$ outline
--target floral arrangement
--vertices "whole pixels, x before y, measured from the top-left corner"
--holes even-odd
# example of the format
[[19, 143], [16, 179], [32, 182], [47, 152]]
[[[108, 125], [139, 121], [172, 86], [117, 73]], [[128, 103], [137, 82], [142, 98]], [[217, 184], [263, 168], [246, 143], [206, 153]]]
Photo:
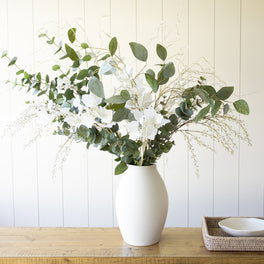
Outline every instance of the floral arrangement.
[[[54, 79], [39, 72], [32, 74], [17, 66], [17, 58], [10, 58], [5, 50], [1, 56], [9, 59], [9, 66], [14, 66], [18, 68], [17, 75], [14, 85], [30, 91], [34, 91], [34, 98], [28, 102], [29, 106], [21, 115], [11, 128], [11, 134], [35, 119], [37, 124], [36, 134], [31, 141], [36, 139], [45, 132], [52, 130], [54, 134], [63, 135], [67, 138], [66, 142], [62, 145], [57, 157], [57, 162], [62, 162], [72, 142], [85, 142], [87, 149], [91, 145], [115, 155], [118, 163], [115, 169], [115, 174], [121, 174], [126, 170], [128, 164], [143, 166], [154, 164], [161, 155], [170, 151], [171, 147], [175, 144], [172, 137], [176, 132], [183, 134], [191, 151], [196, 166], [197, 162], [192, 144], [193, 140], [203, 146], [210, 148], [202, 138], [210, 137], [221, 143], [226, 150], [232, 153], [236, 145], [233, 138], [237, 137], [250, 143], [246, 129], [242, 121], [232, 114], [234, 109], [239, 113], [249, 115], [249, 108], [247, 102], [242, 99], [232, 102], [228, 101], [235, 88], [230, 86], [224, 86], [217, 90], [211, 85], [207, 83], [208, 78], [213, 78], [212, 82], [216, 83], [216, 76], [210, 72], [204, 72], [198, 63], [187, 67], [178, 61], [177, 73], [173, 62], [167, 60], [167, 49], [158, 43], [156, 49], [158, 63], [147, 69], [148, 51], [144, 46], [135, 42], [128, 43], [135, 58], [143, 64], [142, 69], [134, 73], [132, 68], [127, 65], [119, 53], [118, 44], [116, 36], [110, 40], [108, 48], [95, 48], [88, 42], [78, 42], [76, 35], [76, 28], [69, 28], [68, 33], [68, 43], [56, 42], [54, 37], [50, 37], [45, 33], [38, 36], [46, 38], [48, 44], [56, 46], [56, 54], [63, 54], [59, 59], [60, 63], [52, 66], [52, 70], [57, 74]], [[115, 79], [116, 85], [107, 88], [113, 92], [110, 96], [106, 96], [106, 87], [104, 82], [108, 78]], [[65, 61], [72, 63], [64, 69]], [[198, 127], [193, 129], [192, 123]]]

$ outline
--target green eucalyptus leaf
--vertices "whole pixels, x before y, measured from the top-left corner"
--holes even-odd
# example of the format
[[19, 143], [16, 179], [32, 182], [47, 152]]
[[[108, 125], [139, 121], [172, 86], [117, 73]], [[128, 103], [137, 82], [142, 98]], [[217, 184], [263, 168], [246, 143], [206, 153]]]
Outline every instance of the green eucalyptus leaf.
[[50, 100], [54, 100], [54, 94], [50, 89], [49, 91], [49, 98]]
[[193, 87], [189, 87], [191, 88], [186, 88], [183, 93], [182, 96], [182, 97], [187, 99], [194, 98], [196, 94], [195, 92], [195, 88]]
[[70, 100], [74, 98], [73, 90], [72, 90], [68, 88], [65, 92], [64, 95], [66, 98], [66, 100]]
[[231, 87], [227, 86], [222, 88], [216, 93], [216, 96], [221, 100], [225, 100], [229, 98], [233, 92], [234, 91], [234, 87], [230, 86]]
[[75, 60], [72, 65], [71, 67], [74, 68], [78, 68], [79, 67], [81, 63], [80, 64], [80, 60]]
[[148, 56], [148, 52], [146, 48], [141, 44], [134, 42], [130, 42], [129, 45], [131, 49], [134, 56], [139, 60], [143, 61], [143, 62], [147, 61]]
[[199, 113], [197, 115], [195, 119], [195, 121], [196, 123], [200, 121], [201, 119], [207, 115], [210, 109], [210, 105], [206, 106], [205, 108], [201, 109]]
[[156, 93], [158, 90], [159, 85], [158, 82], [152, 75], [145, 73], [145, 78], [147, 82], [151, 88], [154, 93]]
[[213, 118], [215, 115], [219, 110], [221, 106], [222, 102], [220, 101], [216, 101], [211, 111], [211, 114]]
[[68, 58], [69, 56], [67, 54], [59, 58], [61, 60]]
[[54, 43], [55, 39], [54, 35], [52, 38], [53, 39], [47, 40], [47, 43], [51, 45]]
[[39, 92], [37, 96], [40, 96], [46, 93], [47, 90], [46, 90]]
[[35, 76], [38, 81], [40, 82], [41, 80], [41, 73], [39, 71], [36, 76]]
[[131, 98], [130, 95], [130, 93], [126, 90], [122, 90], [120, 93], [121, 97], [125, 99], [127, 101]]
[[164, 68], [163, 68], [159, 71], [157, 81], [159, 85], [162, 85], [168, 82], [169, 78], [165, 78], [163, 74], [163, 72]]
[[77, 77], [77, 73], [74, 73], [70, 78], [71, 83], [73, 83]]
[[53, 71], [56, 71], [60, 69], [60, 66], [58, 65], [53, 65], [52, 68]]
[[128, 119], [130, 112], [130, 110], [124, 107], [119, 109], [114, 113], [113, 118], [113, 120], [111, 121], [116, 122], [120, 122], [120, 121]]
[[175, 73], [175, 68], [173, 62], [170, 62], [166, 64], [165, 65], [163, 69], [163, 74], [164, 78], [168, 78], [172, 77]]
[[110, 40], [109, 46], [109, 50], [111, 55], [113, 56], [115, 53], [116, 52], [118, 43], [117, 44], [117, 39], [118, 38], [114, 37]]
[[172, 114], [172, 116], [171, 114], [169, 118], [170, 120], [173, 125], [177, 125], [178, 123], [178, 119], [176, 115], [174, 114]]
[[63, 94], [58, 94], [57, 96], [56, 103], [61, 105], [62, 104], [63, 104], [65, 100]]
[[175, 112], [178, 116], [184, 120], [187, 120], [191, 117], [183, 113], [181, 109], [179, 108], [181, 107], [177, 107], [175, 110]]
[[157, 54], [161, 60], [165, 61], [167, 57], [167, 52], [166, 48], [159, 44], [157, 44], [156, 49]]
[[250, 112], [249, 107], [246, 101], [242, 99], [235, 101], [233, 104], [237, 112], [245, 115], [249, 115]]
[[211, 97], [210, 99], [209, 97], [208, 102], [211, 108], [213, 108], [215, 104], [215, 102]]
[[16, 72], [16, 75], [20, 75], [20, 74], [24, 73], [24, 70], [20, 70]]
[[69, 46], [70, 45], [65, 44], [65, 48], [67, 55], [70, 59], [74, 61], [79, 59], [78, 55], [77, 54], [74, 49]]
[[83, 80], [84, 78], [88, 76], [88, 69], [82, 69], [77, 76], [78, 81], [79, 80]]
[[60, 51], [62, 50], [62, 41], [60, 41], [58, 50], [53, 54], [56, 54]]
[[122, 104], [126, 102], [126, 100], [120, 95], [116, 95], [114, 96], [113, 96], [105, 100], [106, 103], [113, 104]]
[[46, 37], [47, 35], [47, 33], [42, 33], [38, 35], [39, 39], [41, 37]]
[[208, 102], [209, 98], [209, 96], [207, 92], [205, 90], [198, 88], [195, 87], [193, 90], [193, 92], [201, 98], [204, 102]]
[[126, 171], [128, 167], [126, 163], [123, 161], [122, 161], [116, 166], [115, 171], [115, 175], [117, 175], [121, 174], [125, 171]]
[[99, 58], [99, 61], [104, 60], [105, 60], [110, 57], [110, 54], [108, 54], [104, 55], [100, 60]]
[[111, 110], [117, 111], [118, 109], [123, 108], [124, 108], [125, 104], [125, 103], [121, 104], [109, 104], [106, 106], [105, 107], [106, 109]]
[[130, 112], [128, 115], [128, 118], [127, 118], [129, 122], [136, 121], [134, 114]]
[[6, 55], [7, 57], [8, 52], [6, 50], [2, 52], [2, 54], [1, 58], [5, 57]]
[[226, 115], [228, 113], [229, 109], [229, 105], [227, 104], [225, 104], [223, 110], [223, 114]]
[[47, 83], [49, 83], [49, 76], [50, 75], [46, 74], [45, 81]]
[[13, 57], [9, 63], [8, 66], [14, 65], [16, 62], [17, 61], [17, 57]]
[[24, 79], [29, 79], [30, 77], [30, 75], [26, 72], [24, 72]]
[[203, 85], [199, 87], [204, 90], [211, 96], [212, 96], [216, 94], [216, 89], [215, 91], [214, 87], [207, 85]]
[[71, 43], [73, 43], [76, 39], [76, 28], [72, 28], [68, 30], [68, 37]]
[[85, 55], [82, 60], [85, 61], [90, 61], [91, 60], [91, 56], [89, 55]]
[[155, 78], [155, 73], [152, 69], [148, 69], [146, 72], [146, 74], [148, 74]]
[[88, 86], [90, 91], [94, 94], [101, 98], [104, 98], [104, 90], [102, 82], [97, 78], [93, 76], [89, 79]]
[[81, 42], [81, 46], [84, 50], [85, 49], [89, 48], [88, 44], [84, 42], [82, 44]]

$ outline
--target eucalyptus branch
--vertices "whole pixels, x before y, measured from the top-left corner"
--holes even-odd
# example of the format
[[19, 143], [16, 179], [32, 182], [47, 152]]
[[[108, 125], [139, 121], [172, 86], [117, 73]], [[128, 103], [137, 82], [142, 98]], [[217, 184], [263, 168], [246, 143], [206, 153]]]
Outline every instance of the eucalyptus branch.
[[[65, 49], [52, 38], [45, 34], [39, 35], [46, 37], [48, 44], [55, 45], [58, 49], [56, 53], [60, 51], [66, 55], [59, 59], [69, 58], [74, 64], [66, 71], [58, 65], [53, 65], [52, 69], [58, 72], [54, 80], [49, 81], [49, 75], [43, 80], [40, 72], [32, 75], [19, 68], [16, 64], [16, 57], [10, 60], [9, 66], [13, 65], [21, 71], [17, 74], [24, 74], [21, 83], [21, 87], [26, 87], [30, 90], [35, 88], [38, 96], [35, 102], [30, 102], [30, 108], [20, 119], [17, 123], [22, 126], [34, 120], [40, 122], [39, 129], [32, 140], [41, 135], [46, 128], [52, 129], [55, 134], [67, 136], [67, 141], [60, 147], [56, 159], [57, 165], [64, 161], [73, 141], [85, 142], [87, 148], [92, 145], [117, 156], [116, 160], [120, 162], [115, 169], [115, 174], [122, 174], [127, 168], [127, 164], [145, 166], [155, 164], [158, 158], [164, 153], [168, 153], [174, 144], [172, 137], [178, 131], [183, 134], [189, 148], [198, 175], [198, 166], [197, 159], [192, 142], [213, 151], [211, 144], [207, 144], [205, 139], [209, 138], [221, 143], [224, 148], [231, 153], [237, 145], [235, 138], [251, 143], [243, 123], [231, 115], [231, 108], [242, 114], [249, 115], [249, 108], [247, 102], [242, 99], [233, 102], [229, 99], [234, 89], [231, 85], [216, 90], [210, 83], [220, 82], [215, 75], [215, 71], [207, 61], [203, 59], [203, 65], [196, 63], [186, 66], [181, 59], [176, 60], [177, 65], [167, 59], [167, 49], [158, 43], [156, 47], [157, 55], [162, 61], [161, 67], [157, 75], [151, 68], [143, 75], [148, 63], [148, 51], [142, 44], [134, 42], [129, 43], [132, 53], [137, 60], [144, 62], [144, 67], [134, 74], [129, 72], [125, 59], [121, 56], [117, 38], [113, 37], [110, 41], [107, 48], [93, 47], [89, 41], [81, 43], [76, 37], [76, 28], [69, 28], [68, 35], [70, 46], [65, 43]], [[116, 78], [114, 90], [110, 97], [105, 88], [103, 75], [111, 75]], [[48, 98], [42, 99], [44, 93]], [[191, 122], [196, 128], [190, 127]], [[8, 54], [4, 51], [2, 57]], [[46, 90], [41, 89], [46, 85]]]

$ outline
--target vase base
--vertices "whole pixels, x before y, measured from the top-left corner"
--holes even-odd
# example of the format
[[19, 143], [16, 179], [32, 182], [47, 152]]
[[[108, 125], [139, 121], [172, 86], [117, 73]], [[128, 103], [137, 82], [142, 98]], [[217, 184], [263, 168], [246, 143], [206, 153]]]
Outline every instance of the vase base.
[[124, 240], [125, 243], [131, 246], [141, 247], [145, 247], [154, 245], [159, 243], [160, 239], [158, 241], [150, 242], [132, 242], [126, 241]]

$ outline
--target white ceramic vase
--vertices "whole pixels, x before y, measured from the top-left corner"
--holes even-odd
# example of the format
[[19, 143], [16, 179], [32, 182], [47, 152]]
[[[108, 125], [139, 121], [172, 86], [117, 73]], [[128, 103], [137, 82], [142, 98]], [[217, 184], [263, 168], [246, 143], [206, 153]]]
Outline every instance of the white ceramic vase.
[[119, 226], [122, 236], [125, 242], [131, 245], [138, 246], [147, 246], [159, 242], [164, 225], [166, 220], [168, 208], [168, 194], [164, 183], [157, 169], [156, 165], [146, 166], [135, 166], [129, 165], [127, 170], [124, 172], [116, 193], [116, 213]]

